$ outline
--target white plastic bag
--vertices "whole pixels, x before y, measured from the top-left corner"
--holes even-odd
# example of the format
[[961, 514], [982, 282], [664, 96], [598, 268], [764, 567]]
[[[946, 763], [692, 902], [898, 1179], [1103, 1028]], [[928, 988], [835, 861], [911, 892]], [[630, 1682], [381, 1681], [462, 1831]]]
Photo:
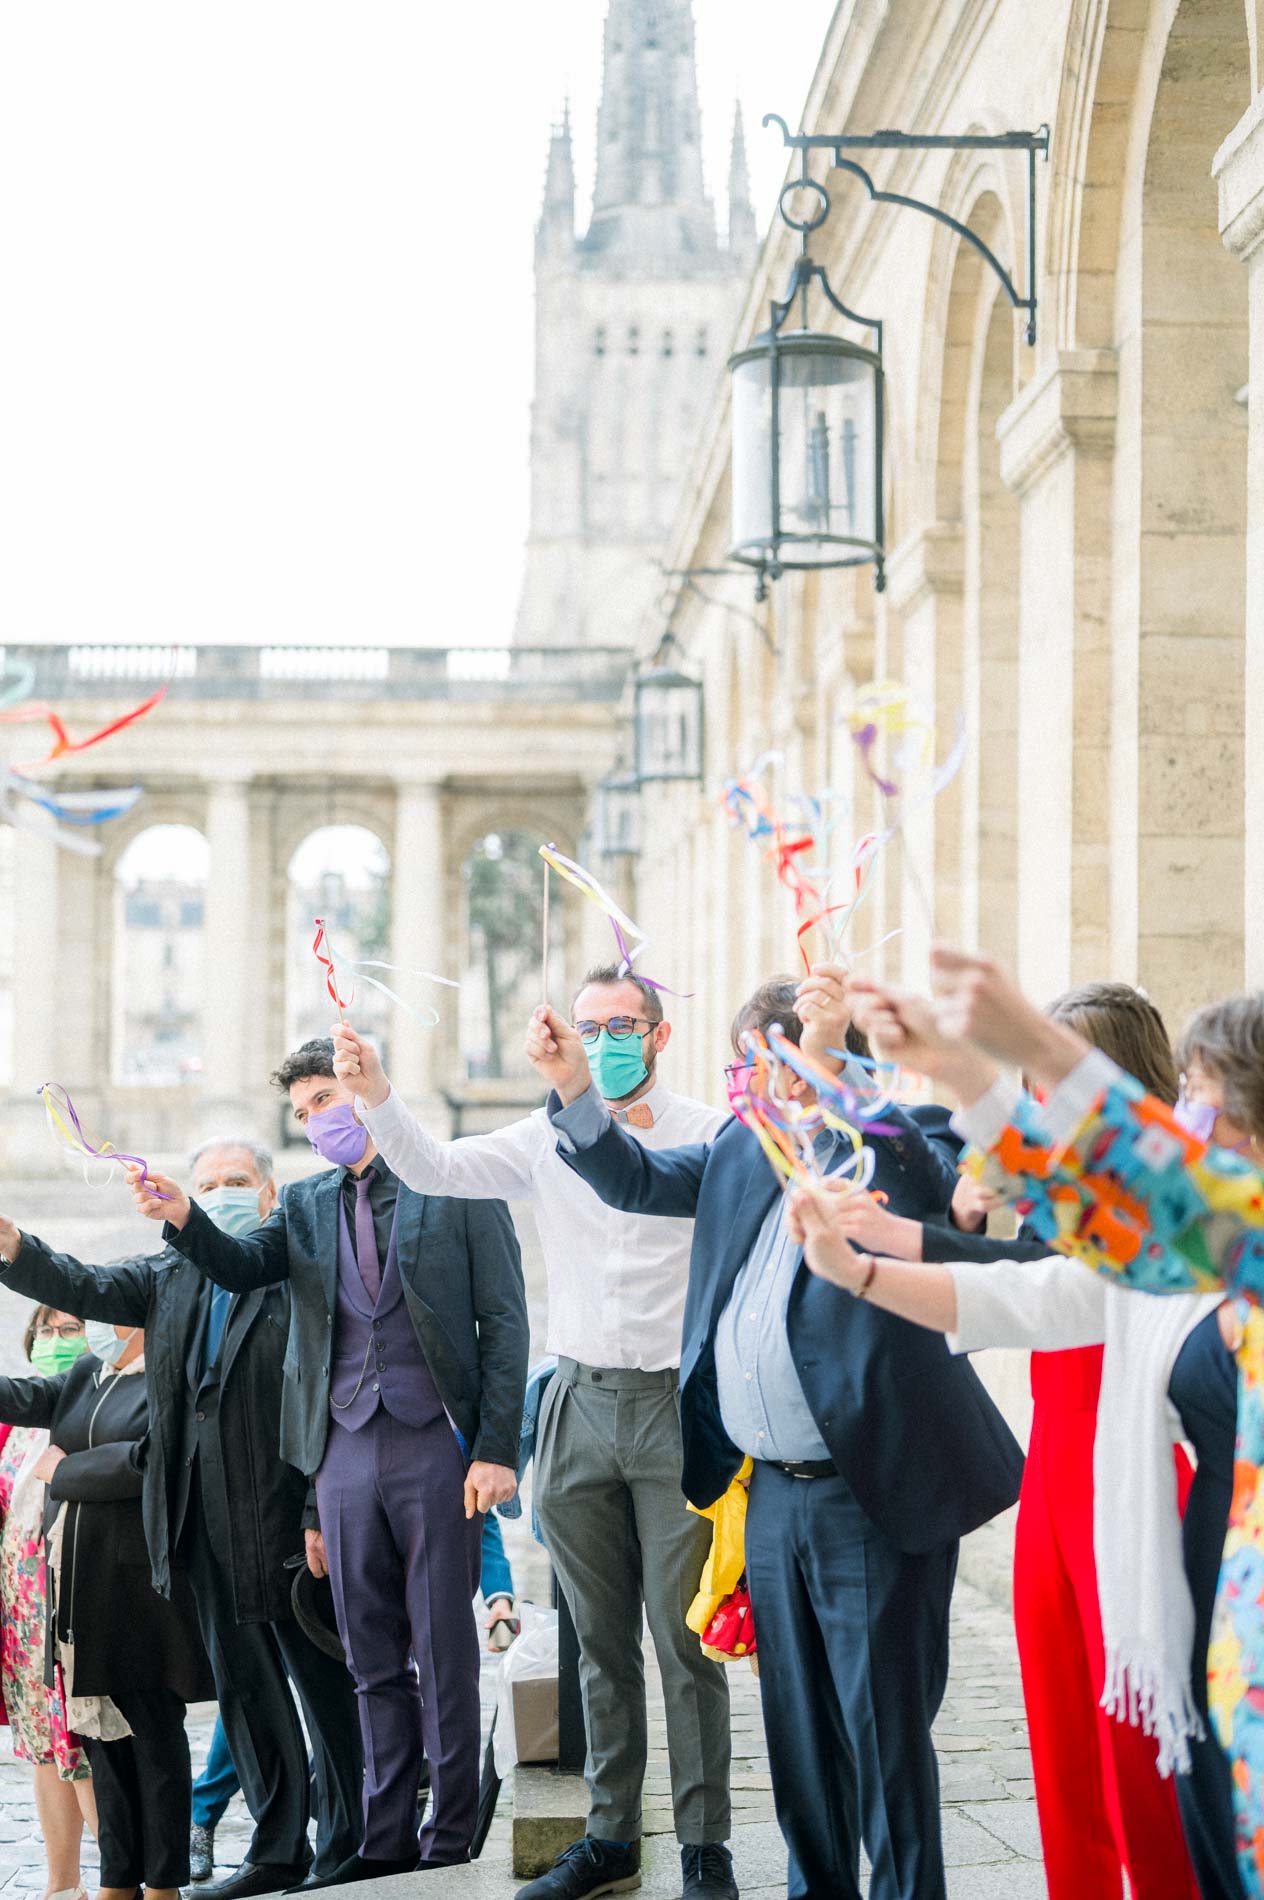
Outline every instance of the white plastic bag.
[[558, 1615], [556, 1611], [524, 1601], [517, 1606], [521, 1621], [521, 1632], [500, 1663], [494, 1743], [494, 1758], [497, 1775], [503, 1780], [518, 1760], [513, 1703], [513, 1685], [515, 1681], [557, 1678], [559, 1665]]

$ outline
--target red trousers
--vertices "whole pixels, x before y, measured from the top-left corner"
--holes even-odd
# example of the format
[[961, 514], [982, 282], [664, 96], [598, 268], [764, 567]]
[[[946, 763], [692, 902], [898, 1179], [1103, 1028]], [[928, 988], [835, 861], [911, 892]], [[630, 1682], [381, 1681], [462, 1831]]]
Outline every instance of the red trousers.
[[[1099, 1707], [1106, 1672], [1093, 1547], [1093, 1455], [1102, 1348], [1032, 1355], [1033, 1427], [1017, 1523], [1014, 1582], [1015, 1618], [1049, 1900], [1122, 1900], [1122, 1870], [1127, 1870], [1133, 1900], [1199, 1900], [1182, 1833], [1173, 1784], [1156, 1773], [1156, 1743], [1139, 1729], [1108, 1715]], [[1182, 1506], [1190, 1469], [1183, 1455]]]

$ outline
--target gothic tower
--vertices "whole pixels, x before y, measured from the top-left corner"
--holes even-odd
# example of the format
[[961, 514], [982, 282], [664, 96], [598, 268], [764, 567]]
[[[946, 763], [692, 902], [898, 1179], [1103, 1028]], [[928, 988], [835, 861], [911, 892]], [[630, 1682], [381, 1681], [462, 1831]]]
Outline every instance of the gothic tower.
[[662, 584], [657, 571], [695, 441], [695, 429], [724, 361], [757, 244], [740, 113], [735, 119], [730, 169], [727, 243], [722, 244], [704, 184], [691, 0], [608, 0], [593, 210], [586, 235], [577, 238], [569, 108], [550, 141], [543, 208], [536, 232], [536, 340], [531, 442], [531, 517], [515, 640], [526, 645], [629, 645]]

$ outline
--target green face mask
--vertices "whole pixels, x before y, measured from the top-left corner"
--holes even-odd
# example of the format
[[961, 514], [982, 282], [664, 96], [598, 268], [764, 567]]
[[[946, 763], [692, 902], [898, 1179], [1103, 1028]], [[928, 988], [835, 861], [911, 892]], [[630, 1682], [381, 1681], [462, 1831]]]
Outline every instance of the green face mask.
[[636, 1034], [617, 1040], [603, 1026], [594, 1044], [585, 1045], [593, 1080], [599, 1094], [607, 1101], [617, 1101], [629, 1095], [645, 1082], [649, 1073], [643, 1057], [643, 1038]]
[[54, 1377], [69, 1369], [77, 1359], [86, 1350], [87, 1342], [83, 1334], [67, 1339], [57, 1336], [44, 1340], [36, 1339], [32, 1345], [30, 1360], [35, 1371], [45, 1378]]

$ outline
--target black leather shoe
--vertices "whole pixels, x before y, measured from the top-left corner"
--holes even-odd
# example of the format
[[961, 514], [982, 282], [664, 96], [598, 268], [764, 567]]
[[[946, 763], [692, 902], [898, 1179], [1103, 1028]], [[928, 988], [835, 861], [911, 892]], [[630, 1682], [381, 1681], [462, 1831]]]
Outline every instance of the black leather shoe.
[[683, 1885], [682, 1900], [739, 1900], [739, 1892], [734, 1876], [732, 1857], [728, 1848], [719, 1844], [682, 1846], [681, 1855]]
[[352, 1856], [331, 1874], [323, 1877], [311, 1877], [299, 1884], [286, 1889], [288, 1893], [303, 1894], [346, 1884], [384, 1878], [417, 1870], [420, 1864], [420, 1854], [401, 1860], [385, 1860], [369, 1858], [357, 1854]]
[[593, 1900], [597, 1897], [632, 1892], [641, 1886], [639, 1841], [625, 1847], [586, 1835], [564, 1850], [547, 1873], [518, 1890], [514, 1900]]
[[198, 1885], [198, 1900], [250, 1900], [251, 1896], [279, 1894], [290, 1889], [306, 1872], [308, 1863], [303, 1862], [293, 1865], [257, 1864], [245, 1860], [234, 1873], [218, 1881]]

